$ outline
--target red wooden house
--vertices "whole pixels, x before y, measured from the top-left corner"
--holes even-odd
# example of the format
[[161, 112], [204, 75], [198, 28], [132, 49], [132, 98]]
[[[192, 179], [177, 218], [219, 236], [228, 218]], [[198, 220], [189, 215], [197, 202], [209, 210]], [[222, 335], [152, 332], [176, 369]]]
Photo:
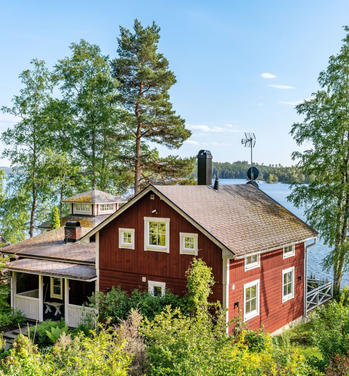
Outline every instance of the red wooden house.
[[130, 292], [134, 289], [148, 290], [151, 295], [162, 295], [167, 289], [177, 294], [184, 294], [186, 285], [185, 273], [194, 257], [202, 258], [212, 269], [216, 283], [213, 288], [212, 301], [219, 300], [227, 311], [227, 321], [240, 313], [243, 319], [251, 329], [258, 329], [262, 324], [268, 332], [274, 332], [302, 317], [305, 313], [307, 241], [317, 238], [316, 231], [252, 184], [211, 186], [211, 171], [210, 153], [202, 152], [203, 160], [199, 161], [198, 186], [157, 186], [150, 185], [85, 235], [80, 242], [96, 241], [96, 259], [97, 289], [107, 291], [116, 285]]

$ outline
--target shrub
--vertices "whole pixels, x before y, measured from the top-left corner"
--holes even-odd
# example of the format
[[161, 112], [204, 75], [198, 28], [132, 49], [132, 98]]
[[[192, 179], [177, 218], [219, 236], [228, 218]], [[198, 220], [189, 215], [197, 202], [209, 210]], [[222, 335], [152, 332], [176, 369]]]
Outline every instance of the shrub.
[[99, 316], [99, 322], [117, 325], [122, 321], [127, 319], [132, 309], [138, 311], [141, 315], [150, 319], [153, 319], [155, 315], [159, 313], [168, 305], [175, 307], [181, 307], [185, 310], [185, 300], [174, 294], [168, 291], [167, 290], [163, 297], [155, 297], [148, 294], [148, 292], [141, 292], [138, 290], [134, 290], [130, 296], [119, 287], [113, 288], [105, 294], [101, 292], [96, 293], [90, 300], [90, 305], [95, 308], [98, 308]]
[[31, 337], [35, 337], [35, 341], [38, 345], [40, 347], [48, 346], [56, 343], [58, 339], [63, 332], [68, 332], [68, 327], [63, 319], [59, 321], [52, 321], [50, 320], [44, 321], [31, 329]]

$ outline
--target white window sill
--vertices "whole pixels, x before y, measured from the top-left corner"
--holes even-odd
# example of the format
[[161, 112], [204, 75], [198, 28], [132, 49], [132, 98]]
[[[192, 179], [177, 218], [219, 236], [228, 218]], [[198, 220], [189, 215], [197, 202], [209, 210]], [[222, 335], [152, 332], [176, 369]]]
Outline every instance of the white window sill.
[[245, 271], [247, 271], [258, 268], [260, 267], [260, 263], [255, 263], [257, 264], [251, 264], [247, 266], [245, 266]]
[[259, 316], [259, 312], [257, 311], [253, 311], [245, 315], [244, 316], [244, 322], [245, 322], [255, 317]]
[[282, 299], [282, 303], [284, 303], [294, 298], [294, 294], [290, 294], [286, 296], [283, 296]]
[[197, 256], [198, 254], [198, 250], [190, 250], [182, 249], [181, 251], [180, 249], [180, 254], [187, 255]]
[[169, 249], [166, 247], [167, 248], [162, 248], [154, 246], [148, 246], [146, 247], [145, 247], [144, 251], [149, 251], [165, 253], [169, 253]]
[[118, 247], [121, 249], [129, 249], [133, 250], [135, 249], [134, 245], [130, 244], [131, 245], [126, 245], [122, 244]]
[[285, 259], [290, 258], [295, 256], [295, 253], [290, 253], [288, 254], [283, 254], [283, 259]]

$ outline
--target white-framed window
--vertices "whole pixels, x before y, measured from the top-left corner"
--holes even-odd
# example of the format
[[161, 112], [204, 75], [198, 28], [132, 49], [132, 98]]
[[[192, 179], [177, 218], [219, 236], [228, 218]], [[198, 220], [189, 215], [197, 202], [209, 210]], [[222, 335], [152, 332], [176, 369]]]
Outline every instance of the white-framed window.
[[284, 259], [295, 256], [295, 245], [293, 244], [294, 245], [289, 245], [284, 247], [283, 250], [283, 259]]
[[198, 256], [198, 234], [192, 233], [186, 233], [180, 232], [180, 254], [185, 254]]
[[153, 251], [164, 252], [169, 253], [169, 244], [170, 236], [169, 227], [170, 219], [166, 218], [144, 217], [144, 249], [147, 251]]
[[74, 214], [87, 214], [91, 215], [92, 211], [91, 210], [91, 204], [83, 203], [74, 203]]
[[134, 249], [135, 249], [135, 229], [127, 228], [119, 228], [119, 248]]
[[99, 204], [99, 213], [111, 213], [115, 211], [115, 204]]
[[255, 254], [245, 256], [245, 271], [260, 267], [260, 255], [259, 253], [255, 253]]
[[259, 310], [260, 302], [259, 304], [260, 296], [260, 292], [259, 294], [260, 286], [260, 281], [259, 279], [248, 283], [244, 285], [244, 321], [246, 321], [250, 319], [259, 315]]
[[62, 278], [58, 278], [52, 277], [50, 279], [50, 296], [51, 298], [62, 299], [63, 297], [63, 283]]
[[294, 285], [295, 281], [294, 274], [294, 267], [292, 267], [282, 271], [282, 302], [285, 302], [293, 298], [294, 298]]
[[148, 281], [148, 293], [153, 296], [157, 297], [158, 296], [160, 297], [165, 295], [166, 282], [150, 281]]

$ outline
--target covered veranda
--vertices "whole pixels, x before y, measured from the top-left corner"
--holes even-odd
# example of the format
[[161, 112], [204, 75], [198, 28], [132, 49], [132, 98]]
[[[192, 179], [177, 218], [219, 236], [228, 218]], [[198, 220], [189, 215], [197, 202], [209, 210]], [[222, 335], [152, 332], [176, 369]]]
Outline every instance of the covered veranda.
[[85, 315], [94, 313], [94, 309], [83, 306], [96, 289], [96, 271], [94, 266], [52, 261], [24, 258], [19, 260], [11, 262], [8, 267], [11, 272], [11, 306], [15, 309], [20, 310], [26, 318], [38, 321], [43, 321], [48, 319], [55, 320], [64, 319], [68, 326], [72, 327], [76, 327], [83, 323]]

